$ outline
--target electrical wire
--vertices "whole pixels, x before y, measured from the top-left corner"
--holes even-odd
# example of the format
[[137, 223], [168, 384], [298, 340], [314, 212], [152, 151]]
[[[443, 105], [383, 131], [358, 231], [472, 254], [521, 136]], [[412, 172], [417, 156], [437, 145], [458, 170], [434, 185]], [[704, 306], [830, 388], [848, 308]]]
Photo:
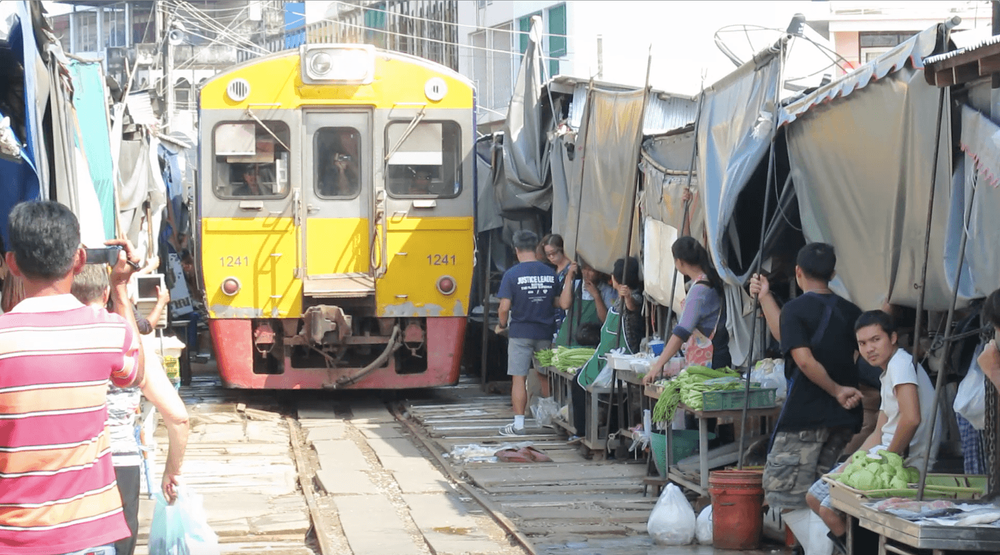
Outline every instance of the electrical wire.
[[[530, 31], [500, 29], [495, 27], [483, 27], [483, 26], [436, 20], [367, 6], [363, 6], [340, 0], [334, 0], [331, 5], [340, 5], [352, 8], [344, 13], [349, 13], [355, 9], [362, 11], [368, 11], [385, 14], [391, 16], [441, 25], [447, 25], [459, 28], [470, 28], [479, 31], [487, 31], [485, 30], [522, 35], [527, 35]], [[579, 38], [575, 35], [563, 34], [541, 33], [542, 37], [573, 38]], [[323, 20], [332, 21], [340, 21], [332, 16]]]

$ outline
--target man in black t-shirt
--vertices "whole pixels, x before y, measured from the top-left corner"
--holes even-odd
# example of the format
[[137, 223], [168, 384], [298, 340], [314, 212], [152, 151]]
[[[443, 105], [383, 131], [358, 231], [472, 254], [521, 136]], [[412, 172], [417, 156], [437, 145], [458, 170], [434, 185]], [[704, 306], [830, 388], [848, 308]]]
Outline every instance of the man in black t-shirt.
[[763, 476], [763, 485], [768, 505], [788, 510], [806, 507], [805, 496], [810, 486], [833, 466], [854, 433], [858, 432], [862, 422], [861, 393], [858, 389], [859, 377], [854, 355], [858, 348], [853, 327], [862, 310], [829, 290], [829, 281], [833, 278], [836, 259], [833, 246], [822, 243], [812, 243], [799, 250], [795, 271], [797, 284], [805, 293], [780, 308], [769, 291], [766, 278], [756, 275], [751, 279], [751, 294], [757, 294], [769, 328], [779, 341], [785, 360], [786, 377], [792, 380], [787, 398], [776, 428]]

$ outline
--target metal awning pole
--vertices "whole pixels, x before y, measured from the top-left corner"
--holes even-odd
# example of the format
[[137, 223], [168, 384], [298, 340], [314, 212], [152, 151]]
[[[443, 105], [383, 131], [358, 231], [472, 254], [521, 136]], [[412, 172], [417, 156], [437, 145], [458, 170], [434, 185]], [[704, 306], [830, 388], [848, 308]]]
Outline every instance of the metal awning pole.
[[[767, 227], [767, 215], [771, 194], [771, 180], [776, 179], [775, 172], [775, 144], [777, 132], [785, 48], [790, 36], [786, 34], [780, 39], [778, 69], [774, 97], [772, 132], [769, 149], [767, 173], [765, 183], [765, 193], [761, 225], [759, 250], [755, 266], [754, 273], [759, 273], [763, 259], [765, 238]], [[750, 402], [751, 365], [753, 364], [753, 356], [759, 306], [759, 296], [755, 295], [753, 299], [753, 306], [749, 348], [747, 356], [747, 367], [744, 390], [745, 396], [740, 423], [740, 431], [737, 469], [742, 470], [743, 466], [747, 415]]]
[[[695, 117], [693, 133], [692, 149], [689, 166], [686, 178], [685, 190], [689, 192], [690, 190], [694, 168], [697, 158], [697, 147], [698, 133], [702, 116], [705, 92], [703, 79]], [[672, 279], [670, 289], [670, 301], [668, 307], [666, 320], [662, 326], [663, 341], [667, 340], [667, 331], [673, 318], [673, 307], [676, 295], [675, 294], [677, 281], [679, 273], [675, 267], [672, 273]], [[688, 224], [689, 215], [692, 199], [689, 198], [684, 201], [684, 208], [679, 232], [679, 236], [685, 236], [690, 230]]]
[[484, 392], [487, 387], [488, 363], [490, 311], [491, 306], [490, 299], [490, 275], [492, 263], [492, 247], [494, 231], [492, 229], [488, 231], [486, 262], [484, 269], [482, 284], [483, 289], [482, 294], [482, 304], [483, 314], [482, 326], [481, 365], [481, 386]]
[[[935, 138], [933, 169], [926, 223], [924, 247], [924, 259], [921, 271], [920, 283], [913, 343], [912, 363], [915, 371], [919, 372], [918, 346], [922, 331], [921, 327], [926, 289], [926, 277], [929, 255], [929, 247], [933, 217], [939, 160], [942, 125], [947, 88], [940, 88]], [[933, 442], [934, 427], [936, 423], [940, 396], [943, 388], [946, 369], [942, 366], [936, 378], [935, 391], [931, 407], [930, 437], [920, 474], [917, 496], [918, 501], [923, 500], [931, 446]], [[949, 309], [945, 331], [947, 337], [950, 331], [959, 289], [959, 284], [967, 237], [963, 210], [963, 228], [960, 246], [960, 258], [956, 274], [953, 296]], [[946, 356], [950, 344], [946, 342], [944, 347]]]

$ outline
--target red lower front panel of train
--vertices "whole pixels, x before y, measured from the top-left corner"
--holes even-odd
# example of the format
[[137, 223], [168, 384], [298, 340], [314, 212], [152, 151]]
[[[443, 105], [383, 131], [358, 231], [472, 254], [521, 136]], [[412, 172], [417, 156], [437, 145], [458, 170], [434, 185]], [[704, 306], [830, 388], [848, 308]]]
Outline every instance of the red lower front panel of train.
[[317, 310], [300, 319], [217, 319], [209, 321], [220, 376], [225, 387], [249, 389], [403, 389], [453, 385], [458, 382], [466, 321], [464, 317], [414, 318], [372, 318], [367, 326], [352, 325], [350, 317], [331, 309]]

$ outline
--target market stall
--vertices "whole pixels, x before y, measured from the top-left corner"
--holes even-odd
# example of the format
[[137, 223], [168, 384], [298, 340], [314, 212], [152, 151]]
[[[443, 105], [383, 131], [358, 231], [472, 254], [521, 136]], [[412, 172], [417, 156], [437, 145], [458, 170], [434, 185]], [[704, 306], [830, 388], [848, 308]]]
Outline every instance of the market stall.
[[915, 484], [906, 491], [880, 490], [862, 491], [842, 483], [834, 475], [824, 478], [830, 485], [832, 507], [845, 513], [851, 519], [847, 542], [849, 554], [857, 553], [859, 549], [867, 547], [856, 542], [855, 525], [879, 535], [879, 553], [917, 554], [915, 550], [932, 550], [935, 554], [952, 551], [1000, 552], [1000, 506], [980, 500], [986, 487], [986, 476], [933, 474], [928, 476], [925, 488], [925, 500], [917, 502]]

